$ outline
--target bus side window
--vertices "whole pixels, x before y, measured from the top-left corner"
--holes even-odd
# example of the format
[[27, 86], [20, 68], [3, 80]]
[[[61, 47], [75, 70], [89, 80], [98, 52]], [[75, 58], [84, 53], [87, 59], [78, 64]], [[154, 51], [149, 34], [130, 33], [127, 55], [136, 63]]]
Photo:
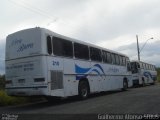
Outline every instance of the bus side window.
[[88, 60], [89, 60], [89, 51], [88, 46], [77, 43], [74, 43], [74, 50], [75, 58], [83, 59]]
[[108, 63], [112, 63], [111, 57], [111, 53], [106, 51], [102, 51], [102, 54], [103, 62]]
[[124, 66], [123, 65], [123, 61], [122, 56], [119, 56], [120, 60], [120, 65]]
[[53, 52], [55, 55], [67, 57], [73, 57], [73, 46], [71, 41], [65, 40], [61, 38], [55, 37], [51, 38], [53, 39]]
[[137, 73], [138, 70], [137, 69], [136, 63], [134, 62], [132, 62], [131, 65], [132, 73]]
[[106, 51], [102, 51], [102, 58], [104, 63], [107, 63], [107, 56]]
[[49, 36], [47, 36], [47, 51], [50, 56], [52, 53], [52, 44], [51, 37]]
[[127, 71], [131, 71], [131, 65], [129, 61], [127, 61]]
[[124, 57], [122, 57], [123, 61], [123, 65], [126, 66], [126, 58]]
[[90, 47], [90, 56], [91, 60], [96, 61], [102, 62], [102, 59], [101, 50], [96, 48]]
[[111, 54], [110, 52], [107, 52], [107, 61], [108, 63], [112, 63]]
[[127, 67], [127, 71], [131, 71], [131, 65], [128, 57], [126, 57]]
[[119, 55], [116, 54], [115, 56], [116, 60], [116, 65], [119, 65], [120, 63]]
[[137, 64], [137, 68], [140, 68], [140, 64], [138, 62]]
[[112, 53], [111, 55], [112, 59], [112, 64], [116, 64], [115, 54]]

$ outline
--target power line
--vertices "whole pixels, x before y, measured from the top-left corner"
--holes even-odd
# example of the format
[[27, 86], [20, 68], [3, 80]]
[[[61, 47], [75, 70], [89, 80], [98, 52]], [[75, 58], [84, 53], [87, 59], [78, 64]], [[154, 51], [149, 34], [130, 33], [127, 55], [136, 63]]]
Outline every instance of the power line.
[[[51, 22], [47, 22], [46, 25], [47, 27], [51, 25], [51, 24], [56, 22], [61, 23], [66, 26], [70, 25], [69, 26], [69, 28], [71, 28], [75, 29], [73, 26], [75, 25], [71, 24], [73, 22], [66, 23], [66, 21], [63, 21], [65, 20], [59, 18], [59, 17], [54, 16], [48, 13], [50, 12], [46, 11], [45, 11], [34, 6], [30, 4], [25, 1], [25, 2], [21, 0], [21, 4], [20, 2], [18, 2], [11, 0], [7, 0], [17, 6], [19, 6], [28, 10], [32, 12], [48, 18], [50, 21]], [[72, 29], [72, 34], [74, 32]], [[71, 32], [67, 31], [65, 31], [69, 33]]]
[[[29, 7], [31, 5], [27, 4], [28, 6], [26, 6], [26, 5], [18, 2], [16, 2], [12, 0], [7, 0], [15, 4], [16, 5], [23, 7], [28, 10], [34, 13], [40, 14], [39, 15], [44, 16], [52, 20], [56, 18], [54, 18], [48, 15], [49, 14], [43, 11], [43, 12], [41, 10], [34, 7], [34, 8], [33, 7]], [[57, 19], [57, 18], [56, 19]]]
[[[63, 20], [58, 17], [54, 16], [50, 14], [49, 13], [46, 9], [45, 11], [34, 6], [33, 6], [25, 1], [25, 2], [21, 0], [21, 3], [13, 1], [14, 0], [7, 0], [15, 4], [16, 5], [23, 7], [28, 10], [32, 12], [36, 13], [42, 16], [44, 16], [50, 19], [51, 21], [47, 23], [47, 27], [48, 26], [52, 23], [57, 22], [59, 19], [59, 22], [64, 23], [62, 24], [68, 25], [68, 22], [67, 24], [66, 21]], [[69, 22], [70, 25], [72, 23], [70, 22]]]
[[[20, 0], [22, 4], [23, 3], [25, 5], [30, 6], [32, 8], [37, 9], [35, 10], [39, 11], [43, 13], [45, 13], [45, 15], [51, 13], [49, 11], [45, 9], [45, 10], [39, 8], [34, 6], [31, 4], [30, 4], [27, 2], [23, 0]], [[56, 18], [57, 18], [57, 17], [50, 14], [49, 17]]]

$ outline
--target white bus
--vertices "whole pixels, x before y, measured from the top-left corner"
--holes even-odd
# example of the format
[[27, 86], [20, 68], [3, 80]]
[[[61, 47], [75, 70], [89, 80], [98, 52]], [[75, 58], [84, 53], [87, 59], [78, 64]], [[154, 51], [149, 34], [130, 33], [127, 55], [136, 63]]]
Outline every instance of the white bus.
[[106, 49], [97, 46], [73, 39], [60, 35], [44, 28], [35, 27], [37, 28], [33, 28], [24, 30], [8, 35], [6, 42], [6, 90], [8, 95], [21, 96], [30, 96], [39, 95], [61, 97], [66, 97], [71, 96], [78, 95], [82, 98], [85, 98], [91, 93], [114, 90], [117, 89], [126, 89], [132, 85], [130, 63], [129, 59], [126, 55]]
[[136, 86], [138, 85], [139, 87], [139, 85], [144, 86], [147, 84], [154, 84], [157, 78], [157, 72], [154, 65], [140, 61], [132, 61], [131, 63], [132, 75], [133, 85]]

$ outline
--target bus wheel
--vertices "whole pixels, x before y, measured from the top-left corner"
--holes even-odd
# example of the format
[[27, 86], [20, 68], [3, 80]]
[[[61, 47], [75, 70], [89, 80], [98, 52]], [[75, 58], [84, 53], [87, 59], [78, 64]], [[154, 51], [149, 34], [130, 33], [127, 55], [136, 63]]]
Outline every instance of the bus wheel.
[[89, 87], [87, 82], [83, 80], [84, 81], [80, 81], [78, 89], [79, 93], [79, 97], [82, 99], [86, 99], [88, 97], [89, 93]]
[[128, 83], [127, 80], [124, 80], [123, 82], [123, 86], [122, 90], [125, 91], [126, 91], [128, 87]]

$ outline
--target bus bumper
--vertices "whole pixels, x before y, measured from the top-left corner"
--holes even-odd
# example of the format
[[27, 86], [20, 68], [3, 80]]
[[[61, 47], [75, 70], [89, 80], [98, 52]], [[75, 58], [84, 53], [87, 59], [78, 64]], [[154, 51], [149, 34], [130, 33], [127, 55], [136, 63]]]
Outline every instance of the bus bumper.
[[48, 90], [47, 86], [37, 86], [35, 87], [13, 87], [5, 88], [6, 91], [9, 96], [47, 96], [48, 94]]

